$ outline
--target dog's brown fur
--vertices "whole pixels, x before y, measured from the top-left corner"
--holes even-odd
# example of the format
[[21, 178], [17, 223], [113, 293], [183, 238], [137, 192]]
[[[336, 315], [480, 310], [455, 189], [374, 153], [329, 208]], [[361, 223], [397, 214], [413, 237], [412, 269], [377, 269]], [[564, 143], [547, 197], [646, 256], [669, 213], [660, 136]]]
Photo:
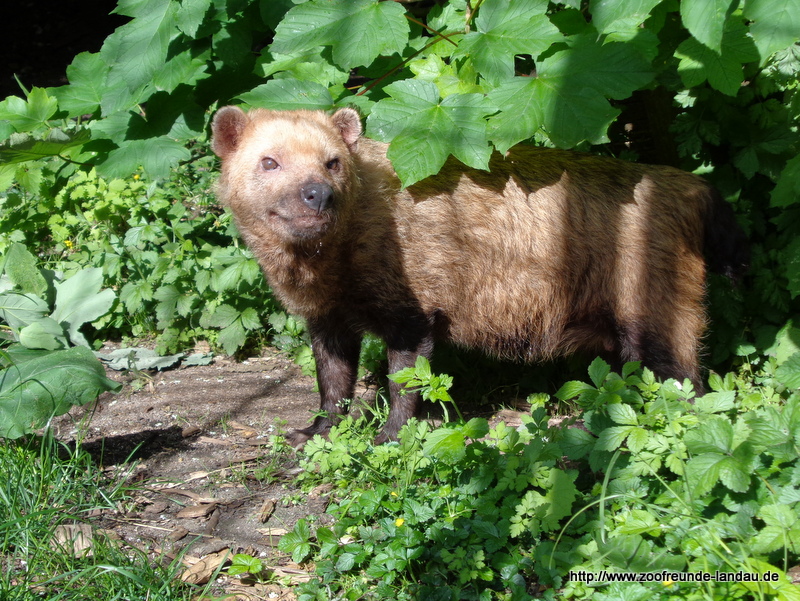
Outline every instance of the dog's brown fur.
[[[704, 248], [713, 258], [712, 267], [736, 277], [746, 265], [745, 243], [729, 208], [701, 178], [672, 168], [641, 165], [591, 155], [521, 146], [491, 160], [489, 172], [476, 171], [451, 159], [438, 175], [403, 190], [386, 154], [386, 145], [362, 137], [358, 113], [345, 108], [332, 115], [315, 111], [276, 112], [223, 107], [213, 122], [213, 150], [222, 158], [221, 199], [230, 206], [242, 236], [262, 266], [273, 289], [289, 310], [308, 319], [317, 366], [322, 408], [330, 417], [318, 417], [311, 427], [290, 434], [295, 445], [329, 429], [342, 400], [353, 396], [361, 337], [369, 330], [387, 341], [390, 373], [413, 364], [418, 354], [429, 356], [435, 340], [445, 339], [503, 357], [532, 361], [582, 350], [613, 355], [621, 361], [639, 360], [663, 377], [690, 378], [699, 389], [698, 350], [706, 324], [704, 308], [705, 273]], [[392, 439], [417, 409], [418, 397], [400, 394], [397, 385], [390, 384], [391, 412], [380, 440]]]

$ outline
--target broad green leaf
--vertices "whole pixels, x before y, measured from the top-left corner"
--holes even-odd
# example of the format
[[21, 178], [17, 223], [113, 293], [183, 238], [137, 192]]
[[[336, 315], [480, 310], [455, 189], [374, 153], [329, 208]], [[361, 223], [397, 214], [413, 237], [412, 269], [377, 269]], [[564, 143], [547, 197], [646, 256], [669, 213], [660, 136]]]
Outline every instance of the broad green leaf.
[[451, 464], [459, 462], [466, 455], [466, 448], [465, 437], [462, 431], [456, 428], [440, 428], [428, 434], [423, 445], [423, 451], [426, 456], [433, 456], [447, 463]]
[[794, 389], [800, 389], [800, 352], [794, 354], [781, 364], [775, 372], [775, 378], [780, 382], [789, 388]]
[[695, 407], [699, 412], [708, 414], [724, 412], [734, 408], [736, 395], [734, 391], [721, 391], [706, 394], [695, 401]]
[[220, 331], [218, 341], [227, 355], [233, 355], [237, 350], [243, 346], [247, 338], [246, 332], [244, 328], [241, 320], [237, 320]]
[[[785, 207], [800, 201], [800, 154], [789, 160], [784, 167], [776, 184], [771, 193], [771, 206], [776, 207]], [[800, 293], [800, 286], [793, 288]]]
[[333, 46], [333, 61], [342, 68], [347, 69], [371, 64], [377, 56], [403, 52], [408, 41], [409, 27], [403, 6], [394, 2], [377, 2], [373, 0], [337, 0], [333, 1], [313, 0], [291, 8], [278, 26], [271, 50], [283, 54], [301, 52], [317, 46]]
[[662, 0], [629, 0], [625, 1], [615, 0], [590, 0], [589, 10], [592, 16], [592, 24], [602, 34], [632, 30], [639, 27], [649, 16], [651, 10]]
[[238, 98], [252, 107], [267, 108], [274, 110], [317, 109], [327, 110], [333, 106], [333, 99], [328, 89], [318, 83], [291, 79], [275, 79], [263, 84], [240, 96]]
[[631, 432], [637, 429], [632, 426], [616, 426], [604, 429], [600, 434], [594, 448], [595, 451], [614, 451], [620, 447]]
[[15, 96], [8, 97], [0, 103], [0, 122], [8, 121], [15, 131], [20, 132], [32, 131], [41, 126], [46, 126], [48, 121], [56, 112], [58, 108], [58, 101], [49, 95], [47, 90], [35, 86], [27, 96], [27, 101]]
[[193, 38], [197, 32], [204, 19], [206, 13], [212, 4], [212, 0], [182, 0], [175, 16], [176, 25], [186, 35]]
[[607, 409], [609, 416], [616, 424], [623, 425], [634, 426], [638, 425], [638, 418], [633, 408], [629, 405], [622, 403], [608, 405]]
[[762, 64], [775, 52], [791, 46], [800, 40], [800, 0], [744, 0], [744, 16], [751, 21], [749, 28], [751, 34], [760, 53]]
[[85, 346], [90, 346], [80, 330], [83, 324], [93, 322], [109, 311], [115, 300], [115, 294], [111, 289], [101, 290], [103, 276], [101, 268], [86, 268], [56, 285], [56, 295], [55, 308], [51, 316], [56, 322], [64, 325], [73, 344]]
[[146, 0], [141, 3], [144, 9], [135, 11], [137, 15], [134, 20], [120, 27], [106, 39], [100, 52], [105, 63], [111, 66], [109, 74], [109, 86], [123, 81], [129, 91], [134, 91], [151, 82], [153, 77], [164, 64], [168, 55], [169, 45], [173, 35], [177, 35], [178, 31], [175, 27], [177, 10], [180, 5], [169, 0]]
[[392, 141], [387, 154], [404, 185], [408, 186], [439, 171], [450, 153], [470, 167], [487, 170], [492, 150], [487, 141], [485, 116], [493, 110], [481, 94], [452, 95], [440, 101], [438, 90], [430, 81], [404, 80], [389, 85], [384, 90], [392, 96], [377, 103], [367, 121], [367, 126], [372, 136], [383, 141]]
[[588, 369], [589, 375], [595, 387], [599, 388], [602, 386], [610, 372], [610, 367], [608, 363], [599, 358], [595, 358], [590, 365]]
[[680, 4], [680, 11], [682, 22], [696, 40], [716, 53], [720, 53], [725, 25], [731, 12], [738, 4], [738, 0], [682, 0]]
[[9, 325], [12, 329], [17, 331], [30, 324], [46, 316], [49, 312], [49, 308], [46, 302], [37, 296], [29, 294], [24, 294], [16, 292], [7, 292], [0, 295], [0, 319]]
[[687, 432], [684, 439], [689, 452], [694, 454], [713, 453], [729, 454], [734, 450], [734, 430], [730, 421], [725, 416], [710, 416], [704, 420], [695, 428]]
[[724, 485], [732, 491], [742, 493], [747, 492], [750, 488], [752, 471], [750, 462], [739, 461], [736, 457], [728, 457], [723, 461], [718, 462], [720, 479]]
[[590, 433], [579, 428], [572, 427], [563, 432], [559, 442], [562, 450], [567, 457], [572, 460], [582, 459], [593, 449], [597, 439]]
[[472, 418], [463, 426], [462, 430], [465, 436], [474, 439], [479, 439], [487, 435], [489, 431], [489, 426], [488, 421], [484, 418]]
[[578, 492], [574, 482], [577, 476], [577, 471], [571, 470], [566, 472], [556, 468], [551, 468], [545, 487], [547, 491], [545, 495], [547, 503], [539, 506], [536, 513], [542, 521], [542, 528], [546, 531], [558, 530], [560, 519], [573, 514], [572, 508]]
[[6, 143], [0, 144], [0, 164], [12, 164], [36, 160], [61, 155], [68, 149], [85, 144], [91, 139], [90, 131], [81, 128], [73, 132], [65, 132], [59, 129], [51, 129], [43, 141], [28, 134], [13, 134]]
[[191, 153], [182, 143], [165, 136], [160, 136], [147, 139], [131, 140], [110, 152], [105, 160], [97, 166], [98, 174], [107, 179], [127, 177], [142, 167], [152, 178], [165, 178], [169, 176], [173, 167], [181, 161], [188, 161], [191, 157]]
[[556, 398], [563, 400], [569, 400], [577, 397], [587, 391], [597, 390], [589, 384], [579, 381], [569, 381], [564, 384], [561, 387], [555, 394]]
[[122, 386], [106, 378], [104, 370], [99, 362], [87, 348], [77, 347], [48, 353], [0, 371], [0, 437], [17, 438], [44, 426], [53, 417], [65, 413], [74, 405], [82, 405], [95, 399], [103, 391], [118, 391]]
[[636, 428], [631, 431], [627, 439], [627, 446], [630, 451], [635, 454], [640, 453], [647, 445], [650, 440], [651, 433], [647, 430], [643, 428]]
[[50, 90], [57, 99], [59, 108], [66, 111], [72, 117], [93, 113], [99, 108], [106, 89], [106, 80], [110, 69], [99, 53], [82, 52], [76, 56], [66, 70], [69, 84]]
[[729, 458], [725, 456], [717, 453], [705, 453], [691, 458], [687, 463], [686, 468], [686, 476], [692, 492], [695, 498], [699, 498], [706, 495], [716, 484], [720, 478], [720, 464]]
[[47, 282], [38, 269], [38, 260], [32, 255], [22, 243], [12, 243], [5, 252], [0, 265], [0, 272], [4, 272], [12, 283], [23, 293], [29, 293], [35, 296], [43, 296], [47, 288]]
[[469, 56], [482, 76], [491, 82], [497, 83], [514, 76], [514, 57], [523, 53], [535, 58], [554, 43], [563, 39], [563, 35], [550, 21], [546, 15], [547, 4], [538, 0], [524, 0], [511, 3], [492, 2], [481, 5], [475, 23], [477, 30], [469, 33], [461, 40], [453, 57]]
[[504, 153], [510, 148], [521, 141], [531, 138], [544, 124], [545, 118], [542, 95], [543, 91], [541, 84], [535, 77], [514, 77], [489, 92], [489, 100], [493, 105], [504, 108], [501, 112], [489, 119], [489, 125], [490, 137], [499, 152]]
[[758, 52], [747, 32], [746, 28], [740, 21], [729, 20], [722, 39], [721, 53], [714, 52], [692, 37], [680, 44], [675, 54], [680, 60], [678, 71], [682, 81], [688, 87], [695, 87], [707, 80], [712, 87], [730, 96], [736, 96], [744, 79], [742, 64], [759, 60]]
[[166, 369], [173, 366], [184, 357], [184, 353], [180, 353], [171, 355], [160, 355], [154, 350], [146, 348], [126, 348], [128, 347], [114, 350], [108, 353], [95, 352], [95, 356], [103, 361], [109, 368], [120, 371], [130, 370], [161, 369]]
[[56, 321], [48, 317], [44, 317], [30, 324], [19, 331], [19, 342], [24, 346], [31, 349], [57, 350], [69, 347], [64, 328]]

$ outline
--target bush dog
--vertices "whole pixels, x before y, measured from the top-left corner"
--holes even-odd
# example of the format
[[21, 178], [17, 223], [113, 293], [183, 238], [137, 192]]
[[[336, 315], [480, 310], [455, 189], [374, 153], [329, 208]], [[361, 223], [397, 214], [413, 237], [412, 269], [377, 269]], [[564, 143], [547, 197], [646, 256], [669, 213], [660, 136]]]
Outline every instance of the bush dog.
[[[390, 374], [413, 364], [419, 355], [430, 356], [435, 340], [447, 340], [504, 358], [531, 361], [582, 351], [614, 357], [621, 362], [639, 360], [661, 377], [688, 378], [701, 390], [697, 352], [706, 324], [704, 305], [706, 266], [735, 278], [742, 273], [746, 262], [745, 241], [728, 204], [701, 178], [671, 167], [643, 165], [575, 152], [517, 146], [504, 155], [493, 154], [488, 172], [472, 169], [451, 158], [438, 174], [404, 189], [386, 156], [387, 145], [363, 137], [359, 113], [346, 107], [335, 112], [250, 110], [224, 106], [213, 118], [213, 151], [223, 160], [218, 195], [232, 212], [241, 235], [258, 260], [275, 294], [291, 311], [307, 320], [316, 361], [322, 412], [309, 428], [290, 432], [289, 441], [298, 447], [316, 433], [325, 433], [342, 410], [340, 402], [353, 397], [362, 333], [370, 331], [386, 340]], [[399, 385], [390, 382], [391, 414], [376, 442], [391, 440], [418, 408], [418, 394], [401, 395]]]

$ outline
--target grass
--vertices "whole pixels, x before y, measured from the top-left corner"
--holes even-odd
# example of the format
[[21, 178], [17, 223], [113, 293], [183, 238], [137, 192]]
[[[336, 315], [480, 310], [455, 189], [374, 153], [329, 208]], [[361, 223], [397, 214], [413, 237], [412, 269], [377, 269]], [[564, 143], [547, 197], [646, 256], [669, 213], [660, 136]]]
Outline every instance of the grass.
[[[145, 550], [126, 545], [107, 532], [91, 526], [88, 515], [104, 511], [113, 511], [128, 500], [131, 492], [124, 484], [124, 476], [109, 480], [88, 454], [80, 448], [72, 449], [46, 434], [42, 437], [20, 442], [0, 441], [0, 598], [5, 601], [79, 599], [101, 599], [108, 601], [120, 599], [169, 601], [187, 600], [197, 595], [197, 590], [181, 584], [179, 577], [183, 567], [179, 560], [152, 561]], [[83, 536], [74, 535], [81, 528]]]

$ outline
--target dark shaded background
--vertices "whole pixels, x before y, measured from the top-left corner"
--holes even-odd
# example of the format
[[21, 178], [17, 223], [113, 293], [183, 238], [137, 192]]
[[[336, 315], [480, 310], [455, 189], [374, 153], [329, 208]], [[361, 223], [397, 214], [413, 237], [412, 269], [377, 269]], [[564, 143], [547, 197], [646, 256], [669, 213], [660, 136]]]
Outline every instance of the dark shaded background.
[[109, 14], [116, 6], [116, 0], [17, 0], [6, 11], [0, 25], [0, 38], [2, 45], [0, 56], [0, 99], [10, 95], [25, 96], [14, 78], [15, 73], [26, 89], [61, 85], [66, 83], [66, 68], [77, 54], [84, 51], [96, 52], [100, 49], [105, 38], [117, 27], [127, 22], [128, 18]]

